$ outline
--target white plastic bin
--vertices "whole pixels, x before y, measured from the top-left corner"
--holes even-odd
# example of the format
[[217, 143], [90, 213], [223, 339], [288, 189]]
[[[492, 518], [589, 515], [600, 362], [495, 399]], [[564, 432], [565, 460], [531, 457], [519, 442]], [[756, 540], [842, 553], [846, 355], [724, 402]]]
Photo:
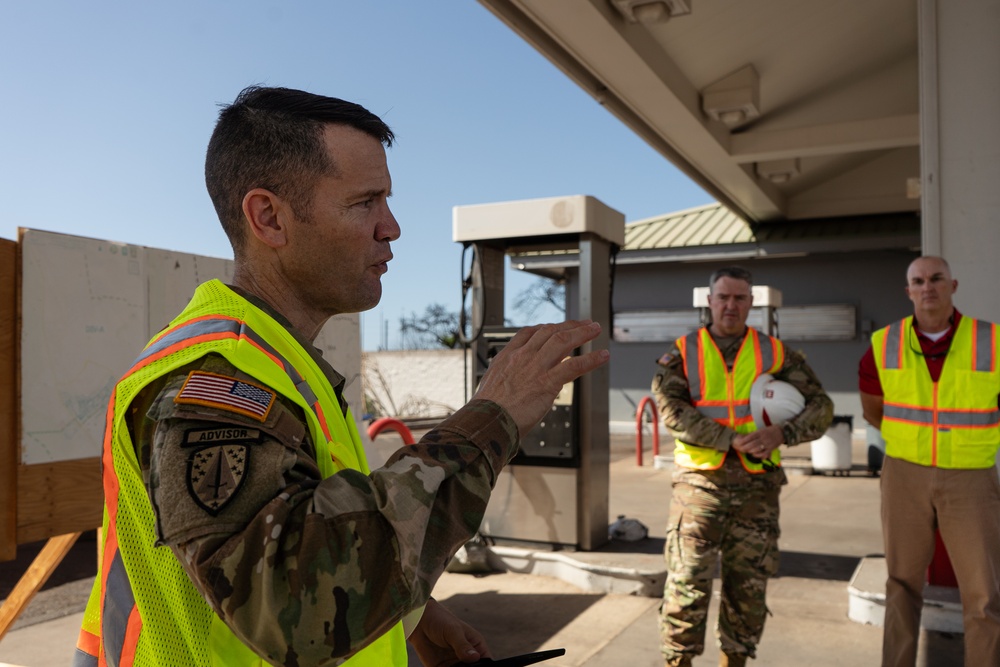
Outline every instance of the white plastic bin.
[[867, 456], [869, 472], [874, 475], [880, 473], [885, 455], [885, 442], [881, 435], [880, 430], [870, 424], [866, 424], [866, 432]]
[[852, 465], [852, 440], [853, 416], [835, 416], [824, 436], [811, 442], [811, 453], [813, 470], [817, 472], [850, 472]]

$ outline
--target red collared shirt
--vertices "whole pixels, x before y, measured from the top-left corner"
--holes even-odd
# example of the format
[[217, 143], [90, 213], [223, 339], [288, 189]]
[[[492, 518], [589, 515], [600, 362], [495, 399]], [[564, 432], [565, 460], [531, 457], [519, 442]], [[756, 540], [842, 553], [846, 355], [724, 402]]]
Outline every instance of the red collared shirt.
[[[939, 379], [947, 353], [958, 324], [962, 316], [959, 311], [955, 309], [951, 324], [946, 334], [936, 341], [931, 340], [914, 326], [920, 346], [933, 382]], [[859, 390], [864, 393], [883, 397], [883, 393], [872, 348], [870, 345], [859, 364]]]

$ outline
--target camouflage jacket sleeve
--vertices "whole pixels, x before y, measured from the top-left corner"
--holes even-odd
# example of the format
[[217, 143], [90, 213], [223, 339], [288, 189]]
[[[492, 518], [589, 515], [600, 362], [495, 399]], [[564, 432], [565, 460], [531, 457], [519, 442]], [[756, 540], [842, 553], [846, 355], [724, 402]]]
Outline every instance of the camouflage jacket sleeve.
[[653, 379], [651, 389], [663, 422], [673, 437], [686, 443], [707, 447], [723, 451], [728, 451], [736, 432], [699, 413], [692, 403], [688, 384], [680, 351], [675, 343], [670, 351], [659, 359], [657, 372]]
[[793, 445], [820, 438], [831, 424], [833, 417], [833, 403], [824, 390], [818, 378], [806, 362], [805, 357], [801, 352], [791, 350], [786, 347], [785, 361], [781, 368], [774, 374], [775, 378], [789, 383], [796, 387], [805, 399], [805, 406], [802, 412], [782, 426], [786, 445]]
[[[489, 401], [473, 401], [415, 444], [397, 451], [384, 466], [368, 475], [348, 469], [322, 480], [302, 413], [293, 403], [277, 403], [263, 423], [229, 411], [174, 403], [189, 368], [167, 377], [146, 402], [143, 419], [133, 403], [133, 432], [156, 517], [159, 542], [173, 550], [201, 594], [237, 635], [267, 661], [279, 665], [338, 664], [387, 631], [408, 612], [424, 604], [452, 555], [479, 527], [495, 478], [516, 451], [517, 427], [504, 410]], [[207, 357], [201, 368], [247, 379], [219, 358]], [[195, 443], [227, 448], [228, 469], [217, 467], [222, 455]], [[219, 489], [223, 474], [232, 493], [220, 496]]]

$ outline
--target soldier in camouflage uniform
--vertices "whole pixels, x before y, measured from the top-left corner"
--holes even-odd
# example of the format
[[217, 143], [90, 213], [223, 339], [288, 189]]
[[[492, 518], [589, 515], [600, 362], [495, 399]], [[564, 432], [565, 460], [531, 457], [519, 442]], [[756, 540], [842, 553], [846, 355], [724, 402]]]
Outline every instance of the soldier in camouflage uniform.
[[[722, 590], [717, 637], [722, 650], [721, 665], [741, 665], [754, 656], [768, 611], [765, 602], [766, 582], [778, 569], [779, 499], [781, 486], [787, 482], [775, 450], [782, 444], [792, 445], [820, 437], [832, 421], [833, 404], [801, 353], [785, 350], [779, 341], [772, 339], [776, 353], [771, 375], [796, 387], [806, 400], [805, 409], [790, 421], [756, 430], [749, 415], [739, 421], [740, 405], [748, 415], [749, 385], [754, 377], [769, 369], [766, 363], [749, 372], [742, 383], [735, 381], [737, 359], [753, 366], [753, 340], [766, 349], [770, 337], [745, 327], [752, 301], [750, 272], [740, 267], [728, 267], [711, 274], [709, 304], [713, 322], [709, 327], [679, 340], [661, 359], [651, 387], [664, 423], [677, 442], [670, 516], [667, 531], [665, 555], [668, 571], [660, 617], [662, 648], [667, 666], [691, 665], [693, 657], [703, 652], [713, 575], [720, 566]], [[728, 401], [718, 401], [700, 411], [692, 397], [692, 383], [701, 396], [713, 390], [727, 396], [726, 388], [710, 384], [736, 385]], [[724, 361], [716, 377], [705, 373], [706, 358], [701, 359], [702, 376], [689, 381], [687, 368], [698, 368], [698, 354], [704, 345], [706, 353]], [[728, 418], [711, 418], [712, 409], [728, 412]]]
[[[288, 89], [251, 87], [222, 112], [209, 148], [205, 170], [210, 192], [235, 253], [236, 269], [231, 287], [213, 280], [199, 287], [191, 304], [163, 335], [153, 339], [115, 392], [135, 397], [110, 406], [104, 463], [107, 514], [103, 563], [74, 664], [263, 664], [406, 664], [405, 652], [365, 653], [403, 624], [424, 665], [455, 664], [490, 656], [482, 635], [430, 599], [432, 587], [457, 549], [477, 531], [496, 476], [515, 453], [518, 439], [541, 419], [564, 384], [606, 362], [607, 350], [567, 356], [599, 334], [599, 324], [574, 322], [523, 328], [493, 361], [472, 401], [418, 442], [395, 453], [382, 468], [369, 473], [365, 461], [337, 464], [341, 452], [353, 457], [360, 443], [343, 395], [344, 380], [311, 344], [330, 315], [371, 309], [381, 297], [380, 279], [400, 231], [386, 201], [392, 191], [384, 151], [394, 136], [379, 118], [355, 104]], [[296, 391], [311, 397], [301, 404], [261, 378], [286, 373]], [[187, 363], [142, 377], [141, 371], [183, 352]], [[186, 579], [180, 585], [140, 562], [144, 555]], [[143, 587], [155, 587], [154, 604], [142, 610]], [[261, 359], [259, 374], [247, 372], [246, 359]], [[112, 581], [124, 562], [127, 579]], [[138, 525], [136, 517], [149, 516], [149, 525]], [[180, 330], [195, 332], [181, 342]], [[228, 314], [247, 313], [242, 322]]]

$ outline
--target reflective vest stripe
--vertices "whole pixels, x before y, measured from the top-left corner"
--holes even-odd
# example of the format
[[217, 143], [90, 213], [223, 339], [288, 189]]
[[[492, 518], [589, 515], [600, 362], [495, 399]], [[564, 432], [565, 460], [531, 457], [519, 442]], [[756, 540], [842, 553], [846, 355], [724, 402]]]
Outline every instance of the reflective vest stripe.
[[[120, 552], [115, 552], [105, 583], [104, 605], [102, 611], [102, 626], [101, 630], [105, 648], [105, 656], [107, 663], [113, 667], [122, 667], [132, 662], [123, 660], [123, 654], [127, 653], [134, 658], [135, 641], [128, 648], [130, 618], [135, 611], [135, 600]], [[135, 631], [135, 638], [137, 641], [139, 631]]]
[[941, 410], [938, 416], [938, 424], [951, 427], [966, 428], [990, 428], [1000, 426], [1000, 411], [996, 410], [987, 410], [977, 411], [971, 410], [959, 411]]
[[762, 344], [760, 337], [755, 335], [755, 342], [758, 349], [757, 359], [758, 363], [758, 374], [767, 373], [773, 367], [775, 358], [775, 352], [773, 342], [769, 337], [766, 341], [766, 345]]
[[[127, 617], [136, 605], [118, 549], [118, 540], [116, 524], [120, 488], [117, 475], [102, 475], [106, 499], [105, 503], [109, 518], [109, 524], [106, 530], [101, 558], [101, 596], [102, 604], [100, 629], [106, 650], [110, 647], [115, 649], [116, 653], [112, 654], [106, 653], [101, 656], [100, 664], [120, 665], [120, 651], [125, 641]], [[114, 470], [113, 449], [113, 432], [114, 408], [117, 397], [117, 387], [111, 394], [107, 413], [104, 445], [102, 455], [102, 466], [107, 470]], [[116, 578], [116, 565], [119, 573], [124, 579], [124, 588], [119, 584], [114, 583]], [[95, 659], [99, 654], [94, 652]], [[80, 644], [78, 648], [85, 649]]]
[[221, 316], [206, 316], [187, 321], [171, 329], [166, 330], [148, 344], [136, 361], [137, 362], [155, 355], [181, 341], [187, 340], [195, 336], [217, 333], [225, 333], [238, 334], [242, 325], [236, 318]]
[[[698, 412], [707, 417], [725, 424], [728, 424], [730, 416], [730, 406], [709, 406], [702, 404], [697, 407]], [[748, 402], [744, 404], [737, 404], [733, 406], [733, 412], [737, 420], [753, 416]]]
[[919, 424], [931, 424], [933, 421], [933, 410], [929, 408], [906, 407], [888, 403], [884, 403], [883, 418]]
[[[965, 428], [988, 428], [1000, 425], [1000, 410], [955, 410], [939, 409], [937, 417], [937, 424], [943, 426]], [[907, 422], [920, 425], [931, 425], [935, 423], [933, 409], [909, 407], [886, 403], [884, 409], [884, 418]]]
[[126, 623], [126, 630], [123, 644], [120, 664], [130, 666], [134, 664], [140, 636], [142, 628], [142, 620], [137, 606], [133, 606]]
[[972, 368], [977, 371], [994, 372], [996, 361], [994, 353], [996, 348], [995, 331], [996, 327], [993, 323], [981, 320], [976, 322], [976, 326], [972, 331], [973, 342], [972, 349], [973, 359]]
[[78, 640], [71, 667], [98, 667], [98, 656], [100, 648], [100, 638], [93, 634], [82, 629]]
[[83, 651], [89, 656], [93, 656], [95, 660], [94, 664], [96, 665], [96, 657], [100, 649], [100, 637], [88, 631], [81, 629], [80, 635], [78, 639], [77, 648]]
[[246, 323], [233, 318], [221, 316], [207, 316], [188, 321], [164, 333], [150, 344], [136, 360], [127, 374], [132, 373], [157, 359], [196, 344], [224, 338], [239, 338], [245, 340], [263, 353], [285, 372], [306, 403], [312, 407], [328, 440], [331, 439], [330, 431], [317, 397], [297, 369], [282, 355], [250, 327]]
[[698, 342], [699, 332], [697, 331], [688, 335], [684, 338], [685, 344], [685, 352], [686, 366], [685, 370], [688, 381], [689, 389], [692, 401], [699, 401], [702, 396], [702, 380], [704, 371], [704, 367], [699, 352]]
[[902, 321], [897, 321], [889, 326], [885, 337], [882, 357], [884, 361], [884, 368], [888, 369], [897, 370], [903, 368], [903, 344], [902, 337], [904, 329], [902, 325]]

